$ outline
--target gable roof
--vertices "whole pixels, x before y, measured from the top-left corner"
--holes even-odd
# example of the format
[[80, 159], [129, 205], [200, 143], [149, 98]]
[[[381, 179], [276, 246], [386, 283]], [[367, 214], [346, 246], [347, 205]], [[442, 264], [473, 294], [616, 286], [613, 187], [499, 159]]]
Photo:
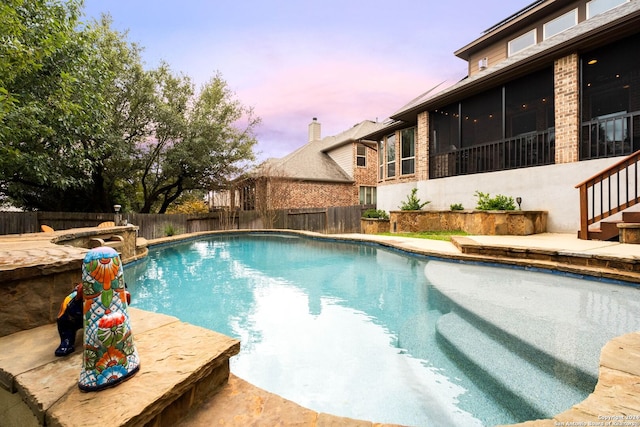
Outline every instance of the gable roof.
[[328, 152], [347, 144], [364, 139], [369, 134], [384, 127], [384, 123], [369, 121], [371, 120], [366, 120], [359, 123], [337, 135], [324, 138], [321, 142], [326, 146], [321, 150], [324, 152]]
[[384, 126], [384, 124], [366, 120], [355, 125], [351, 128], [337, 135], [326, 137], [318, 141], [311, 141], [284, 157], [278, 159], [272, 158], [259, 165], [252, 173], [253, 175], [270, 174], [297, 180], [350, 183], [354, 181], [331, 157], [328, 153], [335, 149], [360, 140], [368, 134]]

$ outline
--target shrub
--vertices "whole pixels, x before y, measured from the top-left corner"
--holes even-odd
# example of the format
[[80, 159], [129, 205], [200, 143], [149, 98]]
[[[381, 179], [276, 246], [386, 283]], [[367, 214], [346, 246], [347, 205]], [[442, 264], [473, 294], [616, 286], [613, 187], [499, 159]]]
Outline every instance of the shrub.
[[386, 211], [382, 210], [371, 209], [367, 209], [362, 215], [363, 218], [367, 218], [388, 219], [389, 217]]
[[513, 197], [508, 197], [500, 194], [495, 196], [496, 197], [491, 198], [489, 193], [483, 193], [476, 190], [475, 195], [478, 199], [476, 209], [481, 210], [515, 210], [515, 205]]
[[404, 211], [411, 210], [420, 210], [426, 205], [430, 203], [430, 201], [421, 202], [417, 195], [417, 188], [413, 188], [410, 193], [407, 197], [407, 201], [401, 203], [400, 209]]
[[208, 205], [202, 200], [187, 200], [178, 204], [171, 205], [166, 212], [168, 214], [189, 214], [204, 213], [208, 213], [209, 211]]
[[174, 228], [172, 224], [167, 223], [167, 224], [164, 225], [164, 231], [166, 236], [169, 237], [170, 237], [176, 234], [175, 228]]
[[460, 203], [450, 204], [450, 210], [453, 211], [464, 210], [464, 208], [462, 204]]

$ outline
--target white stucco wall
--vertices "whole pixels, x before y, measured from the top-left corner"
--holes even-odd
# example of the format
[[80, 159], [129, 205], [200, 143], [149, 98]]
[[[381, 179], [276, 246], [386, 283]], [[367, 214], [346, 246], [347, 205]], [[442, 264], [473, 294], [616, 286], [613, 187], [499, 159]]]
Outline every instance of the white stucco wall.
[[419, 188], [417, 194], [421, 201], [431, 201], [424, 209], [433, 210], [449, 210], [451, 204], [460, 203], [467, 209], [475, 209], [477, 199], [473, 194], [477, 191], [494, 195], [500, 194], [514, 197], [522, 197], [522, 210], [545, 210], [549, 212], [547, 229], [549, 232], [576, 233], [579, 227], [579, 193], [575, 186], [621, 159], [621, 157], [612, 158], [488, 173], [461, 176], [408, 183], [377, 186], [377, 207], [386, 211], [399, 210], [399, 206], [407, 197], [413, 187]]

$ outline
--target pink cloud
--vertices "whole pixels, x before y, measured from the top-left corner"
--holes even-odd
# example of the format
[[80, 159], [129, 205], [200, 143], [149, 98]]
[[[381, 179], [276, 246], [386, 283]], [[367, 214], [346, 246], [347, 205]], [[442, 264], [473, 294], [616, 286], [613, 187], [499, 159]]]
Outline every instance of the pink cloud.
[[264, 123], [258, 131], [259, 148], [266, 157], [279, 157], [292, 151], [307, 142], [308, 125], [314, 116], [322, 123], [322, 137], [338, 134], [362, 120], [382, 120], [417, 95], [441, 82], [439, 78], [405, 67], [388, 64], [370, 57], [353, 58], [350, 62], [337, 56], [314, 61], [305, 61], [286, 68], [278, 67], [263, 73], [258, 81], [239, 90], [237, 94], [240, 99], [251, 104]]

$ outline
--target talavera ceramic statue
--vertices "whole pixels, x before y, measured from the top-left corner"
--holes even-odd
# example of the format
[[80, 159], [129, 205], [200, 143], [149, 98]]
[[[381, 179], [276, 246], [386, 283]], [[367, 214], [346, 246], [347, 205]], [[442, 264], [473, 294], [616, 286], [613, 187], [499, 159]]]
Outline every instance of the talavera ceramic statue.
[[109, 247], [98, 247], [89, 251], [84, 259], [82, 270], [83, 315], [84, 329], [84, 351], [83, 364], [78, 385], [82, 391], [96, 391], [116, 385], [134, 375], [139, 369], [140, 362], [133, 338], [127, 306], [127, 294], [120, 257], [114, 249]]

